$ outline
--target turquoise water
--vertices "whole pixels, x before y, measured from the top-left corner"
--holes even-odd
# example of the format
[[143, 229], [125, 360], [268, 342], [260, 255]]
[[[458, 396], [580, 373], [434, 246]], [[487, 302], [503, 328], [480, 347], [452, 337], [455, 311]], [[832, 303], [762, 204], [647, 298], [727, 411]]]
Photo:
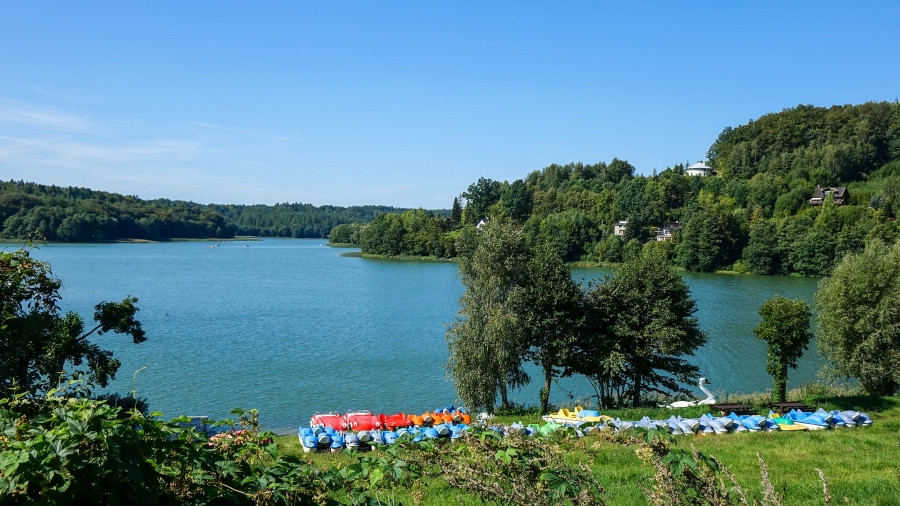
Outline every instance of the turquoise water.
[[[119, 300], [128, 295], [139, 297], [140, 317], [149, 339], [139, 346], [113, 333], [95, 338], [123, 362], [111, 390], [126, 393], [134, 389], [167, 418], [184, 414], [224, 417], [232, 407], [259, 408], [262, 425], [277, 432], [293, 432], [316, 411], [370, 409], [376, 412], [421, 411], [454, 402], [455, 394], [442, 366], [447, 356], [444, 334], [446, 325], [454, 319], [461, 288], [454, 263], [376, 261], [338, 256], [343, 251], [324, 246], [325, 240], [271, 239], [250, 243], [229, 242], [213, 248], [207, 242], [53, 245], [43, 246], [32, 254], [51, 263], [55, 275], [63, 281], [62, 307], [90, 317], [97, 302]], [[811, 299], [817, 280], [804, 278], [684, 274], [699, 307], [698, 318], [711, 339], [692, 359], [718, 390], [747, 392], [770, 388], [771, 381], [765, 372], [765, 346], [753, 335], [759, 305], [774, 294]], [[592, 393], [586, 380], [568, 378], [552, 388], [552, 401], [565, 402], [569, 395], [586, 398]], [[792, 386], [814, 379], [819, 360], [814, 344], [796, 371], [790, 373]], [[577, 268], [572, 274], [579, 281], [598, 279], [609, 271]], [[537, 401], [537, 383], [512, 395], [521, 403]]]

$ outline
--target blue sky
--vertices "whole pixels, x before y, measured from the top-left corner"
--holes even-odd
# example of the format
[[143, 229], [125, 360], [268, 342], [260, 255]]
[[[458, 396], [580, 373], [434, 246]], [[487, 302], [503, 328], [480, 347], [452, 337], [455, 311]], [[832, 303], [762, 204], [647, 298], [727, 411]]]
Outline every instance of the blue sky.
[[704, 158], [710, 144], [725, 126], [736, 126], [758, 116], [802, 103], [823, 106], [900, 98], [900, 2], [783, 2], [702, 2], [614, 3], [384, 2], [3, 2], [0, 18], [0, 178], [87, 187], [130, 194], [222, 203], [311, 202], [318, 205], [382, 204], [409, 207], [444, 208], [478, 176], [511, 181], [552, 163], [630, 160], [642, 173]]

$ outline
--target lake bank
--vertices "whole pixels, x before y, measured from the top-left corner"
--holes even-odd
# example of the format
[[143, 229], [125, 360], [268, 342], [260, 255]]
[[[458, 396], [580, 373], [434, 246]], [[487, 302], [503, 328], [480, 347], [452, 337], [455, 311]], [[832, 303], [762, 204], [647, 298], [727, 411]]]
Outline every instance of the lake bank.
[[407, 262], [423, 262], [446, 263], [454, 264], [459, 262], [454, 258], [449, 259], [430, 256], [393, 255], [388, 255], [368, 254], [360, 252], [349, 252], [340, 254], [342, 257], [355, 258], [362, 258], [372, 260], [388, 261]]

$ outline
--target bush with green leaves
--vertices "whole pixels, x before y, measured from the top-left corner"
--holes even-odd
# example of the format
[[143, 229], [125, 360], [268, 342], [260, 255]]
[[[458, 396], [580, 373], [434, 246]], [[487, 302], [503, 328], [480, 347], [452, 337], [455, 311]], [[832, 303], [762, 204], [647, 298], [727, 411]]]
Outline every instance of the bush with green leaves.
[[146, 418], [134, 409], [127, 417], [119, 417], [120, 410], [104, 402], [71, 395], [80, 393], [52, 390], [35, 416], [23, 415], [22, 406], [34, 402], [21, 395], [0, 402], [0, 504], [195, 504], [312, 504], [322, 499], [333, 485], [315, 466], [292, 457], [279, 456], [276, 445], [268, 444], [271, 434], [259, 432], [256, 411], [235, 410], [240, 419], [211, 422], [213, 426], [242, 432], [241, 444], [210, 444], [206, 435], [189, 426], [187, 418], [165, 422], [155, 418]]
[[573, 435], [574, 430], [559, 431], [548, 437], [526, 437], [521, 435], [501, 436], [496, 431], [477, 428], [464, 433], [461, 441], [453, 447], [443, 445], [436, 451], [411, 447], [404, 458], [427, 474], [441, 477], [450, 486], [478, 496], [481, 500], [521, 506], [537, 506], [565, 504], [573, 506], [606, 504], [604, 492], [587, 466], [572, 467], [565, 462], [562, 441]]
[[841, 375], [858, 378], [865, 390], [893, 396], [900, 384], [900, 242], [890, 246], [876, 240], [869, 242], [862, 253], [848, 255], [837, 265], [831, 277], [821, 280], [815, 298], [817, 317], [817, 332], [819, 348]]
[[135, 319], [137, 298], [127, 297], [119, 303], [101, 302], [95, 306], [94, 319], [97, 325], [86, 331], [84, 319], [75, 312], [62, 313], [59, 306], [61, 282], [54, 277], [49, 264], [35, 259], [31, 255], [31, 248], [27, 246], [16, 251], [0, 253], [0, 387], [3, 395], [12, 390], [34, 395], [38, 399], [58, 381], [65, 365], [80, 369], [95, 384], [105, 388], [109, 380], [114, 379], [120, 363], [111, 352], [88, 340], [95, 332], [99, 335], [109, 332], [128, 335], [136, 345], [145, 341], [146, 337], [139, 321]]

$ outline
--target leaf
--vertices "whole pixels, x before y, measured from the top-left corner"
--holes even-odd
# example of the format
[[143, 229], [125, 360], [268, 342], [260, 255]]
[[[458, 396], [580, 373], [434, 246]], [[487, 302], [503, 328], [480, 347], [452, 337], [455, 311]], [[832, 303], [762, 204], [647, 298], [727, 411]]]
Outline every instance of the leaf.
[[382, 469], [378, 468], [372, 468], [369, 474], [370, 484], [372, 488], [376, 487], [379, 481], [380, 482], [384, 475]]

